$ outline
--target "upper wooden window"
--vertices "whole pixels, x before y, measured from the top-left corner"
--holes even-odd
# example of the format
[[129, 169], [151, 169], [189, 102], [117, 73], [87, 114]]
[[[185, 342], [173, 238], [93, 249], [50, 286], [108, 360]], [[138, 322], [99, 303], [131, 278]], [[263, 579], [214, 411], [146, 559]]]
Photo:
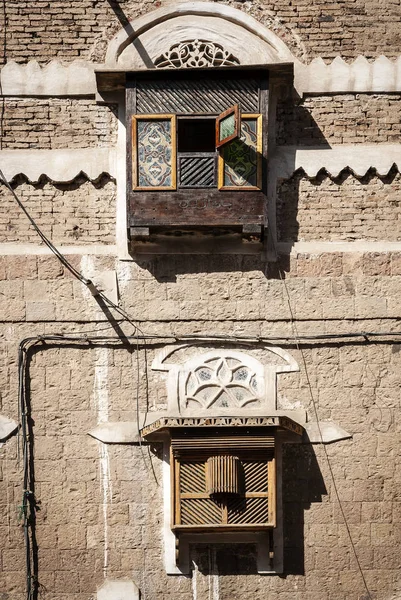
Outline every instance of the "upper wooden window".
[[[263, 225], [265, 221], [267, 136], [267, 77], [251, 71], [232, 72], [215, 70], [190, 74], [181, 72], [137, 75], [127, 82], [127, 113], [132, 133], [128, 149], [129, 227], [204, 224], [233, 225], [249, 223]], [[239, 192], [247, 194], [246, 200]]]

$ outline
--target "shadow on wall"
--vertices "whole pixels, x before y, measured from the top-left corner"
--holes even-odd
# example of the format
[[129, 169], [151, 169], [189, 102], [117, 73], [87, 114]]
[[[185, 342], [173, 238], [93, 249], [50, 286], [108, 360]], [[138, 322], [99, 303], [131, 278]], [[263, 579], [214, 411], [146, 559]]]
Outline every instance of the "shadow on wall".
[[285, 444], [283, 455], [283, 480], [284, 544], [284, 562], [286, 574], [304, 574], [304, 512], [310, 509], [312, 503], [322, 503], [322, 497], [328, 493], [320, 470], [312, 444]]
[[[312, 444], [284, 444], [283, 469], [284, 531], [284, 578], [288, 575], [304, 575], [304, 512], [310, 508], [312, 503], [321, 503], [323, 497], [327, 492]], [[191, 548], [191, 558], [197, 569], [204, 575], [257, 575], [257, 565], [256, 546], [251, 544], [194, 544]]]
[[210, 273], [245, 273], [255, 271], [261, 272], [267, 279], [279, 279], [284, 276], [285, 272], [290, 270], [290, 255], [281, 255], [278, 263], [268, 263], [258, 255], [250, 255], [228, 254], [221, 255], [207, 254], [209, 255], [202, 254], [196, 255], [184, 254], [182, 255], [157, 255], [147, 258], [136, 258], [135, 261], [139, 268], [148, 271], [159, 283], [176, 282], [179, 275]]

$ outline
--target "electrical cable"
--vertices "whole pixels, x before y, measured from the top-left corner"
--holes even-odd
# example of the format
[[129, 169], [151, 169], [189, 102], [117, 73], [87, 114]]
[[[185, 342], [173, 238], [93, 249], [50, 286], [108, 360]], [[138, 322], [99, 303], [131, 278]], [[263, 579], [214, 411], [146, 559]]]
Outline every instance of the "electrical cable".
[[68, 260], [57, 248], [42, 231], [19, 198], [15, 191], [7, 180], [3, 172], [0, 167], [0, 177], [3, 182], [14, 198], [20, 208], [28, 219], [34, 229], [44, 243], [71, 274], [85, 285], [90, 291], [94, 297], [99, 297], [109, 306], [114, 310], [136, 329], [143, 333], [130, 315], [106, 296], [102, 291], [98, 290], [91, 280], [83, 276]]
[[[1, 105], [0, 114], [0, 151], [2, 150], [3, 146], [4, 123], [5, 103], [5, 98], [3, 94], [3, 89], [1, 80], [0, 76], [0, 93], [2, 101]], [[6, 0], [2, 0], [3, 25], [3, 33], [4, 31], [3, 40], [3, 54], [4, 64], [6, 63], [7, 47], [7, 21], [6, 4]]]

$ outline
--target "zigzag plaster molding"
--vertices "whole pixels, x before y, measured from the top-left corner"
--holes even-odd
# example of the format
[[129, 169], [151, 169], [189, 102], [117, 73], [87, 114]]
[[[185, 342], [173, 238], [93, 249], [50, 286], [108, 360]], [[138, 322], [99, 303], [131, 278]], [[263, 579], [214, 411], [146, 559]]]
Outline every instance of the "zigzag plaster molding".
[[367, 92], [395, 92], [401, 90], [401, 56], [395, 60], [391, 60], [384, 56], [380, 56], [371, 63], [364, 56], [358, 56], [350, 65], [338, 56], [330, 64], [326, 64], [322, 58], [316, 58], [309, 65], [295, 64], [294, 86], [299, 94]]
[[13, 61], [8, 62], [1, 70], [1, 84], [2, 94], [6, 96], [69, 96], [92, 95], [96, 93], [95, 65], [84, 61], [75, 61], [67, 65], [63, 65], [59, 61], [55, 60], [42, 67], [33, 59], [25, 65], [21, 65]]
[[81, 173], [85, 174], [90, 180], [96, 180], [103, 172], [115, 177], [116, 167], [115, 150], [107, 148], [91, 148], [88, 149], [23, 150], [4, 150], [0, 152], [0, 164], [7, 181], [11, 181], [16, 175], [23, 174], [32, 183], [37, 183], [42, 175], [47, 176], [52, 182], [69, 182], [73, 180]]
[[[308, 177], [315, 177], [323, 169], [335, 178], [347, 167], [358, 177], [362, 177], [369, 169], [374, 168], [380, 176], [386, 176], [394, 164], [401, 170], [401, 144], [395, 145], [386, 144], [370, 145], [338, 145], [328, 149], [315, 147], [301, 148], [293, 146], [282, 146], [277, 148], [270, 158], [269, 171], [269, 179], [289, 179], [297, 169], [302, 169]], [[96, 180], [103, 172], [113, 177], [117, 175], [116, 152], [112, 148], [91, 148], [89, 149], [23, 150], [4, 150], [0, 152], [0, 165], [8, 182], [21, 173], [32, 183], [37, 183], [42, 175], [55, 182], [71, 182], [82, 172], [91, 180]]]
[[[294, 87], [299, 95], [334, 93], [376, 93], [401, 92], [401, 56], [395, 60], [391, 60], [382, 55], [371, 63], [364, 56], [358, 56], [354, 62], [348, 64], [341, 57], [337, 57], [328, 65], [320, 58], [315, 59], [307, 66], [294, 59]], [[11, 61], [2, 68], [0, 75], [2, 96], [72, 96], [95, 95], [97, 90], [96, 85], [95, 71], [108, 65], [99, 65], [83, 61], [75, 61], [67, 66], [55, 60], [42, 67], [34, 60], [23, 66]], [[166, 38], [164, 46], [159, 38], [158, 47], [153, 51], [158, 55], [169, 49], [172, 38]], [[240, 61], [244, 64], [269, 60], [258, 52], [258, 58], [254, 60], [250, 58]], [[146, 69], [146, 65], [123, 64], [127, 71], [135, 67]], [[109, 66], [110, 70], [123, 68], [119, 63]]]
[[356, 176], [361, 177], [365, 175], [369, 169], [374, 168], [380, 176], [386, 176], [394, 164], [401, 170], [401, 144], [393, 145], [388, 144], [368, 145], [340, 145], [325, 149], [313, 147], [309, 148], [299, 148], [292, 146], [286, 146], [277, 147], [270, 159], [270, 178], [275, 176], [279, 179], [288, 179], [297, 169], [303, 169], [308, 177], [315, 177], [323, 168], [332, 176], [337, 177], [344, 169], [349, 168]]

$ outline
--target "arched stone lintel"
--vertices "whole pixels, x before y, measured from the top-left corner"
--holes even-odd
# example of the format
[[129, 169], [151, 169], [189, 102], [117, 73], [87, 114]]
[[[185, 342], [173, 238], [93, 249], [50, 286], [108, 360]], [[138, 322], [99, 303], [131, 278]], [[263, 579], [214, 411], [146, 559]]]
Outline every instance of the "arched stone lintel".
[[[115, 66], [123, 52], [130, 44], [140, 40], [141, 36], [153, 28], [163, 23], [167, 27], [173, 25], [173, 20], [183, 16], [212, 17], [239, 26], [266, 44], [270, 50], [270, 54], [274, 56], [273, 62], [299, 62], [293, 55], [285, 44], [276, 34], [242, 11], [225, 5], [207, 2], [180, 2], [169, 6], [161, 8], [132, 21], [112, 39], [107, 50], [105, 64], [110, 67]], [[194, 37], [196, 38], [197, 23], [194, 19]], [[224, 30], [222, 30], [222, 41], [224, 44]], [[261, 56], [259, 62], [265, 62]]]

